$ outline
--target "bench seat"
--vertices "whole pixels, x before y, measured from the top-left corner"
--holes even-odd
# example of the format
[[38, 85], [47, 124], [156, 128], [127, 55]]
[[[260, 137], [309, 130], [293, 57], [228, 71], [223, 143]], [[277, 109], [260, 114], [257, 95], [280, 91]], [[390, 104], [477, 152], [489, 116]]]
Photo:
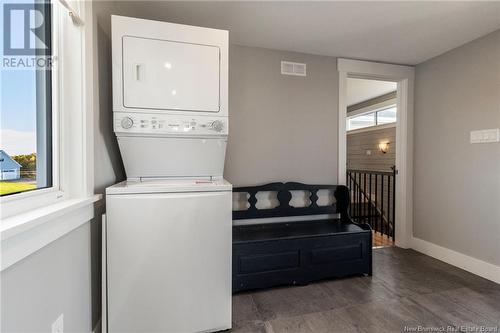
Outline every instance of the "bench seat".
[[[348, 197], [348, 188], [337, 186], [335, 193], [338, 206], [307, 207], [303, 212], [310, 216], [315, 211], [319, 213], [340, 213], [340, 219], [312, 220], [233, 226], [233, 292], [284, 285], [297, 284], [301, 285], [323, 279], [363, 274], [372, 275], [372, 246], [371, 229], [367, 224], [355, 224], [347, 215]], [[280, 199], [280, 206], [269, 210], [260, 212], [251, 207], [250, 214], [255, 219], [259, 213], [266, 217], [271, 215], [285, 217], [292, 212], [296, 213], [298, 209], [287, 206], [290, 197], [282, 192], [306, 188], [311, 189], [311, 197], [317, 191], [310, 185], [295, 183], [274, 183], [262, 186], [268, 191], [271, 186], [281, 192], [278, 197], [287, 200], [284, 204]], [[247, 187], [242, 190], [249, 193], [252, 199], [258, 191], [258, 187]], [[233, 212], [233, 217], [245, 218], [245, 214]], [[256, 200], [250, 200], [251, 204], [255, 205]], [[236, 188], [236, 192], [241, 190]]]
[[329, 236], [337, 234], [347, 234], [363, 232], [367, 230], [358, 225], [350, 223], [341, 223], [339, 219], [327, 219], [323, 220], [317, 220], [294, 222], [273, 223], [250, 225], [242, 225], [233, 227], [233, 244], [239, 244], [247, 242], [264, 241], [268, 241], [280, 239], [316, 237], [320, 237]]

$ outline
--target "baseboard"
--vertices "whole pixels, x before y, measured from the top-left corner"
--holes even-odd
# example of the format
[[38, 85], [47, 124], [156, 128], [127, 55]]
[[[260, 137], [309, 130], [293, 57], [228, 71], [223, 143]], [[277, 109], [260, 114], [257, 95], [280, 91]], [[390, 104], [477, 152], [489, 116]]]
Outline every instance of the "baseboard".
[[500, 267], [490, 263], [469, 256], [444, 247], [435, 244], [418, 238], [413, 237], [411, 243], [411, 248], [417, 251], [452, 265], [460, 268], [484, 278], [500, 284]]
[[100, 317], [92, 331], [92, 333], [100, 333], [102, 332], [101, 327], [101, 319]]

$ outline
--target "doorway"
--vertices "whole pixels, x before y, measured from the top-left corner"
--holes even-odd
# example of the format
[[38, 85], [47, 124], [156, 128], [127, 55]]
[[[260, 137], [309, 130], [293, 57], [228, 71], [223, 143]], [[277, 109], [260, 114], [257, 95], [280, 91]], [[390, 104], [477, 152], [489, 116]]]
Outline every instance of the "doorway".
[[[351, 208], [370, 210], [369, 214], [380, 209], [379, 216], [379, 231], [390, 232], [396, 246], [407, 248], [411, 246], [412, 232], [412, 162], [413, 153], [412, 149], [413, 105], [413, 89], [414, 71], [413, 67], [345, 59], [338, 59], [337, 67], [339, 72], [339, 156], [338, 175], [339, 183], [350, 187], [352, 198], [355, 194], [358, 199], [358, 205]], [[392, 172], [392, 180], [387, 180], [390, 174], [384, 174], [384, 181], [380, 174], [374, 182], [375, 175], [372, 175], [372, 196], [375, 186], [385, 188], [387, 194], [378, 194], [378, 201], [392, 202], [392, 206], [385, 206], [381, 208], [380, 204], [368, 204], [369, 194], [369, 182], [370, 176], [366, 174], [349, 173], [354, 162], [351, 157], [348, 166], [348, 135], [353, 135], [355, 130], [362, 132], [363, 125], [389, 127], [395, 125], [395, 133], [392, 145], [390, 138], [378, 143], [376, 149], [365, 149], [364, 154], [383, 154], [382, 149], [388, 153], [391, 148], [394, 155], [394, 168], [387, 172]], [[355, 81], [359, 85], [365, 84], [380, 87], [384, 86], [390, 90], [378, 96], [387, 95], [378, 100], [380, 108], [370, 109], [360, 101], [355, 102], [349, 95], [349, 89], [350, 79], [352, 85]], [[389, 223], [382, 218], [384, 211], [394, 222], [391, 230]], [[391, 120], [392, 125], [382, 124], [395, 116], [395, 123]], [[366, 222], [362, 214], [358, 212], [358, 221]], [[378, 116], [377, 111], [386, 111]], [[393, 105], [394, 109], [384, 108]]]
[[395, 231], [395, 198], [396, 176], [395, 159], [397, 146], [396, 141], [397, 97], [397, 82], [357, 78], [347, 77], [346, 156], [347, 160], [346, 183], [351, 190], [350, 216], [356, 221], [369, 224], [372, 229], [372, 243], [374, 248], [394, 245]]

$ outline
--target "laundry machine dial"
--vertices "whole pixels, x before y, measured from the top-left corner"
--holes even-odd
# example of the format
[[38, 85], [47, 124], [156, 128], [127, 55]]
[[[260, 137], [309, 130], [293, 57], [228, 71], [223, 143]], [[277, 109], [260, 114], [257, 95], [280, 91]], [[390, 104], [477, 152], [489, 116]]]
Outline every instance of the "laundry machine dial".
[[130, 129], [133, 125], [133, 121], [132, 118], [128, 117], [124, 117], [121, 121], [121, 124], [122, 128], [126, 129]]
[[222, 131], [224, 127], [224, 123], [222, 121], [216, 120], [214, 121], [213, 121], [211, 126], [215, 131], [220, 132]]

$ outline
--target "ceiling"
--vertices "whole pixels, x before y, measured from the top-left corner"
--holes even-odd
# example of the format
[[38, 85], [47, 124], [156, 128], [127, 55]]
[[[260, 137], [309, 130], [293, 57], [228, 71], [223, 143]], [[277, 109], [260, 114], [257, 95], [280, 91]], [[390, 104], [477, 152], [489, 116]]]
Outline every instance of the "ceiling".
[[177, 2], [161, 1], [114, 1], [107, 9], [112, 13], [230, 30], [230, 43], [316, 54], [412, 65], [417, 64], [487, 34], [500, 28], [500, 2], [364, 2], [315, 2], [311, 1], [293, 2], [276, 1], [266, 2], [204, 1], [200, 2], [186, 1]]
[[393, 82], [363, 79], [351, 78], [347, 78], [347, 105], [350, 106], [373, 98], [395, 91], [397, 88], [397, 83]]

